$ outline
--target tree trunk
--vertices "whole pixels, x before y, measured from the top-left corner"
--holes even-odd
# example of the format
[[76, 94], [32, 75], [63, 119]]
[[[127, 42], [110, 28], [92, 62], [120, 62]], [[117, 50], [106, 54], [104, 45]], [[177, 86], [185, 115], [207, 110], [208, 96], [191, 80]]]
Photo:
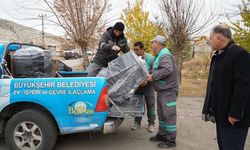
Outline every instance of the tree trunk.
[[81, 46], [82, 55], [83, 57], [82, 56], [83, 62], [83, 69], [86, 70], [89, 64], [88, 56], [87, 51], [87, 50], [86, 46]]
[[182, 75], [181, 71], [182, 69], [183, 59], [182, 54], [183, 56], [183, 51], [179, 49], [176, 49], [176, 56], [175, 60], [177, 69], [177, 78], [180, 85], [181, 83]]

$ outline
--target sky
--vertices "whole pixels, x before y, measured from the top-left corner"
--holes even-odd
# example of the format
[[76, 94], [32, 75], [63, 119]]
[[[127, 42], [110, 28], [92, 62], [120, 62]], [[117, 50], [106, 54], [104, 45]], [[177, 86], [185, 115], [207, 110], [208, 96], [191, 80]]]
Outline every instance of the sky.
[[[42, 29], [42, 22], [38, 15], [47, 14], [38, 9], [46, 9], [47, 7], [43, 0], [1, 0], [0, 7], [0, 18], [10, 20], [20, 24], [34, 28], [40, 30]], [[217, 12], [216, 13], [221, 17], [208, 27], [203, 30], [201, 34], [208, 34], [210, 29], [219, 22], [228, 22], [228, 20], [221, 14], [225, 14], [229, 12], [233, 12], [237, 10], [237, 9], [234, 5], [240, 4], [241, 0], [205, 0], [205, 6], [202, 12], [202, 18], [208, 14], [209, 10], [216, 8]], [[120, 21], [119, 18], [121, 15], [122, 11], [126, 6], [127, 1], [129, 1], [132, 5], [135, 1], [135, 0], [110, 0], [111, 5], [111, 11], [106, 15], [113, 20], [108, 25], [113, 25], [116, 21]], [[154, 16], [158, 16], [160, 13], [159, 4], [158, 0], [144, 0], [144, 10], [149, 11], [151, 20], [154, 20]], [[49, 22], [45, 21], [45, 32], [57, 35], [62, 35], [64, 32], [60, 29]], [[240, 19], [238, 17], [231, 19]], [[51, 17], [48, 14], [47, 17]]]

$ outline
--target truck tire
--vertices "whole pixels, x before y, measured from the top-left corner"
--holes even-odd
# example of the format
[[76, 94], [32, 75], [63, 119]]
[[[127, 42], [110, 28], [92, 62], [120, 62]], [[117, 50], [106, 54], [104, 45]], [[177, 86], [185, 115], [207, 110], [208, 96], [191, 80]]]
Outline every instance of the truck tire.
[[5, 139], [6, 143], [10, 150], [30, 149], [31, 150], [51, 150], [54, 146], [56, 142], [58, 134], [57, 135], [57, 130], [53, 121], [47, 114], [41, 111], [30, 109], [28, 109], [20, 112], [11, 117], [7, 123], [5, 130]]

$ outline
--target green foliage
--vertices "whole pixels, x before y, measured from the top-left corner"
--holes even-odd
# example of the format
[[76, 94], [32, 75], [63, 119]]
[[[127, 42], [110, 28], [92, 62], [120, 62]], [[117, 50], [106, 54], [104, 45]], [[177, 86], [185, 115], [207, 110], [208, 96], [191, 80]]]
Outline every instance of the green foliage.
[[242, 4], [243, 5], [239, 6], [240, 15], [242, 19], [240, 20], [235, 21], [237, 22], [232, 22], [232, 26], [231, 24], [230, 26], [235, 32], [233, 36], [233, 37], [236, 42], [237, 43], [243, 47], [247, 50], [250, 51], [250, 0], [242, 0]]
[[166, 34], [161, 26], [149, 20], [149, 12], [143, 10], [143, 6], [144, 0], [136, 0], [135, 4], [132, 8], [129, 3], [127, 8], [123, 10], [123, 13], [121, 17], [122, 21], [124, 22], [126, 26], [126, 30], [125, 33], [129, 40], [130, 40], [131, 44], [133, 44], [138, 41], [140, 41], [144, 43], [146, 51], [149, 52], [151, 51], [151, 41], [155, 36], [159, 34], [165, 36]]

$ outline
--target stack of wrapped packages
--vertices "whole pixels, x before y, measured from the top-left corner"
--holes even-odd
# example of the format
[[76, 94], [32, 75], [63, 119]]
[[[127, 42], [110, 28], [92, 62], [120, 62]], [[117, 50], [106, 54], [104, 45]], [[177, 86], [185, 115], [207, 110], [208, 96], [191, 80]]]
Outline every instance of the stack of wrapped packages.
[[125, 102], [129, 97], [133, 95], [132, 91], [136, 90], [140, 85], [146, 81], [148, 74], [145, 61], [137, 56], [133, 51], [131, 51], [127, 53], [122, 55], [109, 63], [107, 68], [103, 68], [97, 76], [102, 77], [106, 77], [107, 81], [107, 85], [109, 89], [109, 98], [114, 101], [114, 102], [120, 104]]
[[16, 78], [23, 78], [46, 77], [50, 77], [52, 73], [52, 60], [51, 62], [52, 56], [52, 52], [48, 50], [44, 50], [40, 48], [31, 46], [32, 47], [23, 48], [16, 51], [13, 56], [14, 68], [14, 73]]

